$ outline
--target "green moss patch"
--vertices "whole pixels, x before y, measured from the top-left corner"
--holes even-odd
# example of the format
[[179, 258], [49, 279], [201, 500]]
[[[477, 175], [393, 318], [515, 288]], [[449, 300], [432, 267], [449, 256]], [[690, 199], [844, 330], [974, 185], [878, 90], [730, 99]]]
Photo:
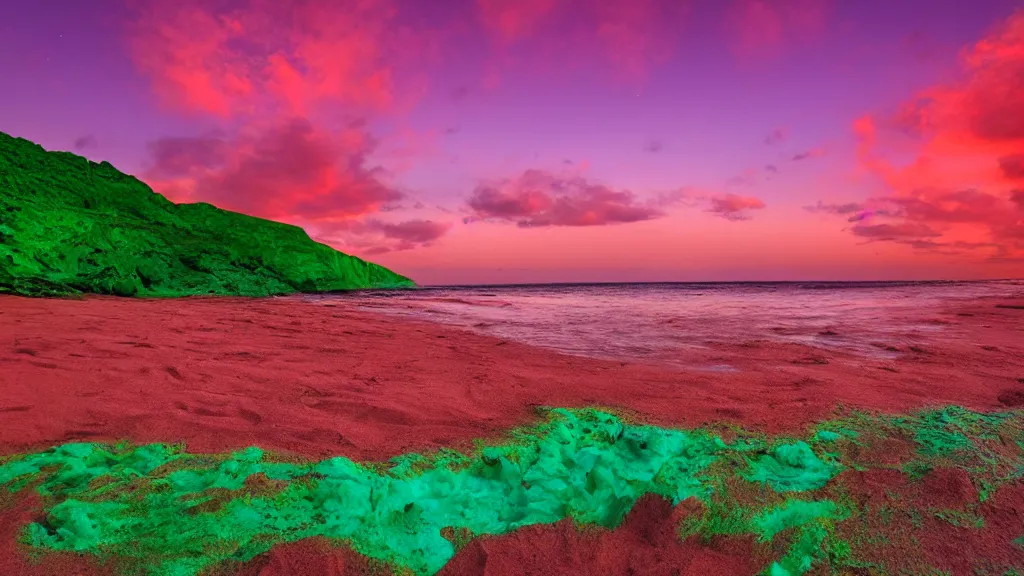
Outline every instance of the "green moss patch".
[[[962, 510], [916, 508], [895, 492], [885, 506], [871, 506], [849, 481], [872, 466], [857, 461], [863, 450], [886, 435], [899, 434], [923, 447], [913, 458], [925, 464], [961, 466], [971, 471], [972, 481], [996, 487], [1010, 480], [1002, 472], [1021, 468], [1021, 451], [1001, 453], [986, 445], [1007, 436], [1021, 438], [1023, 416], [1007, 413], [963, 432], [971, 445], [952, 452], [932, 450], [920, 437], [920, 428], [931, 429], [938, 417], [934, 411], [901, 418], [857, 414], [811, 431], [807, 440], [773, 439], [738, 431], [730, 443], [708, 430], [677, 430], [629, 424], [603, 411], [554, 409], [537, 425], [512, 431], [505, 441], [465, 454], [449, 450], [399, 456], [384, 464], [361, 464], [341, 457], [306, 463], [277, 458], [253, 447], [225, 456], [190, 454], [182, 446], [67, 444], [36, 454], [13, 456], [0, 462], [0, 485], [13, 492], [33, 485], [46, 503], [46, 520], [26, 526], [23, 539], [35, 549], [75, 551], [124, 562], [154, 575], [190, 575], [249, 560], [278, 544], [314, 537], [343, 542], [365, 555], [414, 574], [436, 574], [472, 538], [570, 518], [579, 526], [617, 527], [642, 495], [655, 494], [676, 503], [692, 498], [701, 503], [702, 513], [687, 516], [680, 527], [680, 538], [751, 534], [766, 559], [765, 574], [802, 575], [816, 566], [884, 568], [888, 528], [899, 528], [912, 539], [924, 516], [976, 530], [985, 528], [973, 502]], [[969, 412], [957, 412], [959, 421], [980, 422]], [[848, 432], [835, 437], [820, 431], [840, 427]]]

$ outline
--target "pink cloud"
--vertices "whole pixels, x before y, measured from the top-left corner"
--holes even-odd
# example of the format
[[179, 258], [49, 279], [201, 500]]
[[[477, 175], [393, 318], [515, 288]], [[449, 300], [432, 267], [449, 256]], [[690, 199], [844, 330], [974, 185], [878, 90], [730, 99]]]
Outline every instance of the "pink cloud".
[[665, 215], [656, 202], [641, 202], [633, 192], [626, 190], [615, 190], [601, 184], [592, 183], [579, 176], [558, 176], [542, 170], [530, 169], [517, 178], [479, 186], [474, 190], [467, 203], [473, 214], [473, 219], [492, 219], [516, 222], [519, 227], [567, 226], [592, 226], [635, 222], [653, 219]]
[[715, 195], [709, 199], [711, 205], [708, 211], [716, 214], [728, 220], [737, 221], [749, 219], [748, 211], [762, 209], [766, 206], [764, 202], [757, 198], [741, 196], [734, 194]]
[[543, 170], [530, 169], [517, 178], [485, 183], [478, 185], [466, 203], [473, 215], [463, 220], [468, 223], [479, 220], [501, 220], [515, 223], [522, 228], [554, 226], [596, 226], [646, 221], [663, 217], [667, 208], [675, 206], [695, 207], [705, 205], [708, 211], [728, 220], [737, 221], [750, 219], [749, 211], [765, 208], [764, 202], [757, 198], [732, 194], [704, 193], [692, 188], [679, 188], [669, 191], [641, 196], [629, 190], [616, 190], [602, 184], [590, 182], [577, 174], [556, 175]]

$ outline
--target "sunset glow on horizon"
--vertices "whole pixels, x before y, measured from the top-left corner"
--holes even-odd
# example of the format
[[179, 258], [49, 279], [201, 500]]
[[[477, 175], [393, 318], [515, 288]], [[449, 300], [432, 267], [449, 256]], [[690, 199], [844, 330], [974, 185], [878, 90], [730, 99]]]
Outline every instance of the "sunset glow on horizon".
[[0, 60], [5, 72], [0, 98], [0, 131], [115, 165], [176, 202], [199, 202], [302, 226], [315, 239], [390, 268], [423, 284], [650, 281], [977, 279], [1024, 277], [1024, 8], [1015, 0], [919, 0], [847, 2], [836, 0], [343, 0], [153, 0], [56, 1], [0, 7]]

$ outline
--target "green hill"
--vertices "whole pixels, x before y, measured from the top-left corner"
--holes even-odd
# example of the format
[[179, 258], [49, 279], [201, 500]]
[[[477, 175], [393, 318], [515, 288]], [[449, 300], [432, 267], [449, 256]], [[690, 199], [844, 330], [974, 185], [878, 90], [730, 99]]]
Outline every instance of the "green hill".
[[34, 142], [0, 133], [0, 293], [40, 296], [88, 293], [161, 297], [196, 295], [263, 295], [373, 288], [415, 287], [411, 280], [382, 267], [342, 253], [314, 241], [299, 227], [222, 210], [206, 203], [174, 204], [134, 177], [121, 173], [107, 162], [97, 163], [67, 152], [48, 152]]

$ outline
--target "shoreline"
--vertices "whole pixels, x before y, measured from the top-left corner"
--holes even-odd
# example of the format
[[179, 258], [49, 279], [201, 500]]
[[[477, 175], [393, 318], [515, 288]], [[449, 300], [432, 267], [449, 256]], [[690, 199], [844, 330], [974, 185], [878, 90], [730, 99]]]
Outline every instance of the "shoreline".
[[689, 351], [697, 364], [732, 364], [737, 372], [688, 371], [646, 364], [572, 356], [457, 328], [364, 311], [340, 300], [327, 304], [284, 298], [125, 299], [112, 297], [59, 300], [0, 296], [0, 332], [12, 339], [0, 351], [4, 393], [0, 408], [7, 424], [0, 438], [0, 454], [27, 452], [71, 441], [185, 442], [193, 452], [219, 452], [255, 445], [268, 450], [317, 458], [338, 455], [360, 460], [382, 461], [397, 454], [463, 446], [475, 439], [493, 437], [535, 421], [537, 406], [610, 408], [654, 425], [678, 428], [725, 422], [769, 434], [798, 433], [806, 424], [827, 419], [838, 406], [891, 413], [952, 404], [987, 411], [1024, 406], [1024, 314], [1019, 301], [979, 302], [963, 308], [942, 311], [936, 322], [953, 323], [977, 336], [944, 348], [905, 350], [899, 359], [874, 359], [840, 351], [763, 340], [711, 344], [708, 349]]

